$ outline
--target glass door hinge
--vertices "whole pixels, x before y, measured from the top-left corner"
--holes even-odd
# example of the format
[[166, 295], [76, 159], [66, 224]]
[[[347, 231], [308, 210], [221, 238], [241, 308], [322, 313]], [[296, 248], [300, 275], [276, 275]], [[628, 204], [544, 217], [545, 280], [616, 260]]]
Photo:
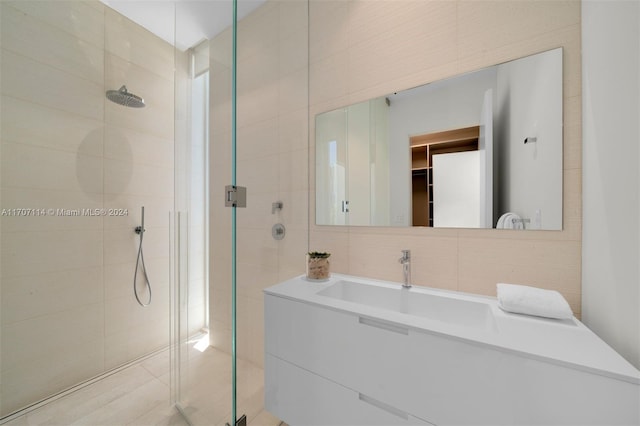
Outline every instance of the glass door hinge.
[[225, 207], [246, 207], [246, 187], [230, 185], [225, 186]]
[[[247, 426], [247, 422], [246, 415], [243, 414], [240, 418], [236, 421], [235, 426]], [[226, 426], [230, 426], [229, 423], [226, 423]]]

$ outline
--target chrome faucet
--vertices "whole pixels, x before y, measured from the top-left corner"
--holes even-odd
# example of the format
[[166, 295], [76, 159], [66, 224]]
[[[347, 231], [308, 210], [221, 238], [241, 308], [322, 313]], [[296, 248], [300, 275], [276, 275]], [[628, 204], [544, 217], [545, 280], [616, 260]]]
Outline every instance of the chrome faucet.
[[411, 288], [410, 280], [411, 282], [411, 257], [410, 250], [402, 250], [402, 256], [399, 260], [399, 263], [401, 263], [403, 268], [404, 279], [403, 288]]

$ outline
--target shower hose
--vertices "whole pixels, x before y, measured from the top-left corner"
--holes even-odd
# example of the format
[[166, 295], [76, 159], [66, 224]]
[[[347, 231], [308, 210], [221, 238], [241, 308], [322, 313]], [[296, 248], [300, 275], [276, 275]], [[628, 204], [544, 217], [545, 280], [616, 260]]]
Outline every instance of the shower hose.
[[[143, 251], [143, 238], [145, 230], [144, 227], [144, 207], [142, 207], [141, 225], [136, 227], [135, 231], [139, 236], [139, 246], [136, 260], [136, 264], [134, 273], [133, 288], [135, 297], [137, 301], [141, 306], [146, 307], [151, 304], [152, 291], [145, 264], [144, 260]], [[139, 267], [141, 267], [143, 274], [146, 286], [149, 294], [147, 303], [142, 302], [138, 293], [137, 284], [137, 279]]]

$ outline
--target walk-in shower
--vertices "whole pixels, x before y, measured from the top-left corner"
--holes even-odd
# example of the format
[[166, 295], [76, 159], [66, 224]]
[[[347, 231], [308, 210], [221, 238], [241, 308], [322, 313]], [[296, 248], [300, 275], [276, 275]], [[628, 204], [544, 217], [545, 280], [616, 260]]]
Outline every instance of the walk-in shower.
[[[0, 142], [1, 158], [0, 210], [17, 212], [14, 216], [0, 215], [0, 423], [20, 415], [76, 387], [110, 375], [170, 346], [172, 271], [170, 213], [175, 208], [176, 186], [174, 148], [178, 145], [175, 126], [176, 54], [172, 44], [154, 35], [99, 1], [38, 1], [0, 1], [1, 55]], [[158, 384], [168, 403], [170, 383]], [[64, 414], [83, 416], [82, 409], [75, 407]], [[138, 215], [142, 205], [146, 207], [142, 224]], [[74, 422], [67, 417], [58, 424], [69, 424]]]

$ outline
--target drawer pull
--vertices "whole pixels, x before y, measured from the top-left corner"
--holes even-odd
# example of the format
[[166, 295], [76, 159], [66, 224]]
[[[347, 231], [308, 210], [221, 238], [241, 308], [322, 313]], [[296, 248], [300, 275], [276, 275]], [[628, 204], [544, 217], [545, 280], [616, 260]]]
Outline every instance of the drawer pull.
[[393, 415], [408, 421], [410, 415], [396, 408], [389, 405], [367, 396], [359, 392], [359, 400], [376, 407]]
[[401, 334], [408, 335], [409, 331], [408, 328], [389, 323], [385, 322], [362, 317], [359, 317], [359, 323], [365, 325], [374, 327]]

